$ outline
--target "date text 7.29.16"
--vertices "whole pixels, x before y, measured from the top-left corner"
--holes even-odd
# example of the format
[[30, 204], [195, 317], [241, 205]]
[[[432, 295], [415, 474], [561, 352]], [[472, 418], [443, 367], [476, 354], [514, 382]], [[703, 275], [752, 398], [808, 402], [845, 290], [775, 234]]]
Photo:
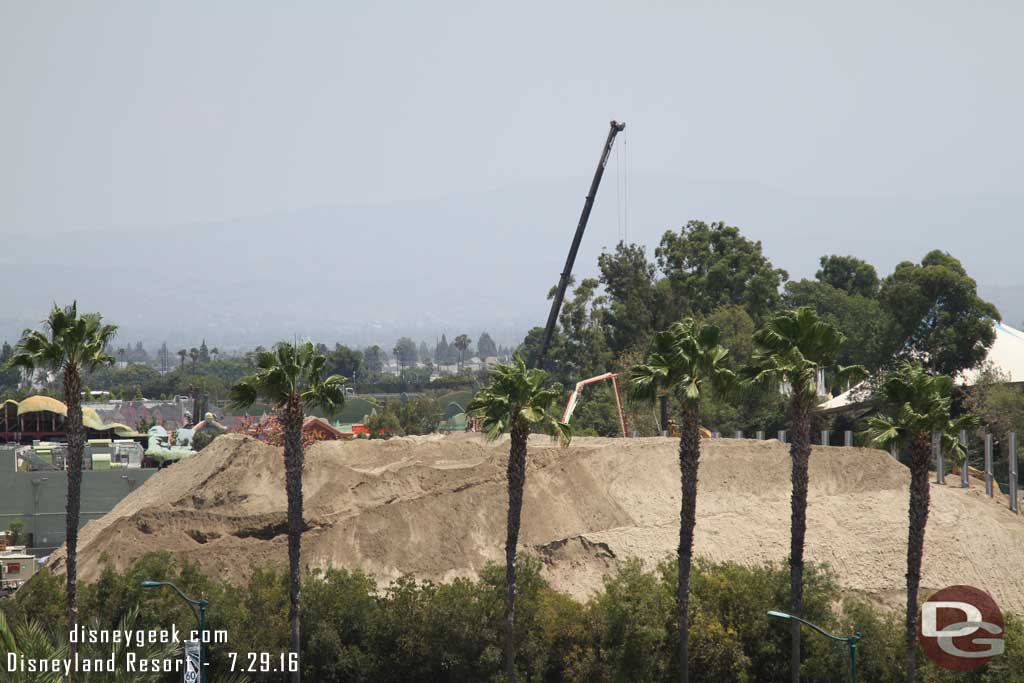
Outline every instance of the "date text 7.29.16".
[[293, 652], [282, 652], [278, 654], [273, 654], [265, 652], [257, 652], [241, 653], [229, 652], [230, 671], [234, 672], [249, 673], [265, 673], [294, 672], [298, 670], [298, 654]]

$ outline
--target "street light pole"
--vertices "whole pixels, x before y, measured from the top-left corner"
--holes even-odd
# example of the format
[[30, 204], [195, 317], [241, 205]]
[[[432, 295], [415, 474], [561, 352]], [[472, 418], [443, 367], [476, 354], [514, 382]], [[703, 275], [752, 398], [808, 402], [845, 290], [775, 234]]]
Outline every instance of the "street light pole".
[[858, 643], [863, 637], [861, 633], [857, 632], [850, 636], [837, 636], [826, 631], [814, 624], [797, 616], [783, 612], [771, 610], [767, 612], [767, 616], [782, 620], [798, 622], [809, 627], [820, 634], [834, 641], [847, 643], [850, 659], [849, 679], [850, 683], [856, 683], [857, 679], [857, 647]]
[[199, 646], [200, 658], [199, 665], [200, 683], [206, 683], [207, 679], [204, 651], [205, 610], [209, 603], [208, 599], [204, 598], [197, 600], [190, 598], [173, 583], [160, 581], [145, 581], [141, 584], [143, 588], [150, 589], [165, 587], [169, 587], [179, 595], [189, 606], [198, 623]]

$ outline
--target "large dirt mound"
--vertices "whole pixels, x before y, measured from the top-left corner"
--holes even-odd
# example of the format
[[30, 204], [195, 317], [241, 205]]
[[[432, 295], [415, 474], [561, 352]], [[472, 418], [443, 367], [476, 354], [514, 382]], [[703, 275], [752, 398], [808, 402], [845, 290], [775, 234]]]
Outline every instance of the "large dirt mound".
[[[302, 542], [306, 567], [340, 566], [363, 569], [383, 583], [405, 573], [436, 580], [475, 575], [486, 563], [503, 561], [507, 440], [491, 444], [472, 434], [319, 444], [309, 450], [304, 481], [308, 530]], [[679, 490], [676, 442], [668, 439], [576, 439], [568, 449], [539, 437], [531, 441], [521, 540], [523, 549], [542, 558], [553, 585], [582, 598], [601, 586], [601, 577], [627, 557], [655, 562], [672, 555], [677, 543]], [[195, 458], [175, 465], [148, 480], [106, 516], [82, 528], [79, 563], [84, 580], [97, 578], [103, 553], [120, 569], [148, 551], [169, 550], [198, 562], [206, 570], [240, 581], [258, 566], [285, 566], [285, 501], [281, 450], [241, 436], [226, 436]], [[831, 564], [846, 588], [895, 601], [904, 585], [908, 471], [880, 450], [816, 446], [812, 455], [807, 552], [809, 559]], [[696, 553], [709, 558], [754, 563], [783, 560], [788, 553], [790, 469], [787, 447], [775, 441], [705, 440], [700, 472]], [[926, 589], [964, 583], [988, 589], [1003, 607], [1024, 612], [1024, 578], [1015, 565], [1024, 554], [1024, 521], [978, 491], [933, 485], [923, 582]]]

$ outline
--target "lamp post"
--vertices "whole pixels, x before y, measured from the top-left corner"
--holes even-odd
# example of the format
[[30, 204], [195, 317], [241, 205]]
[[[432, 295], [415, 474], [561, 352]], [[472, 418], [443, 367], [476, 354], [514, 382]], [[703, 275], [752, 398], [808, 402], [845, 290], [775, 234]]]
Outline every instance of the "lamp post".
[[199, 645], [199, 650], [200, 658], [199, 665], [200, 683], [205, 683], [207, 679], [205, 667], [203, 635], [205, 627], [205, 611], [209, 601], [205, 598], [197, 600], [190, 598], [173, 583], [160, 581], [143, 581], [141, 586], [146, 589], [154, 589], [164, 587], [169, 587], [179, 595], [189, 606], [198, 623]]
[[862, 634], [858, 632], [850, 636], [837, 636], [827, 632], [814, 624], [797, 616], [783, 612], [771, 610], [767, 612], [767, 616], [778, 619], [788, 621], [796, 621], [809, 627], [820, 634], [834, 641], [840, 642], [844, 642], [848, 645], [850, 660], [849, 679], [850, 683], [856, 683], [857, 679], [857, 644], [862, 638]]

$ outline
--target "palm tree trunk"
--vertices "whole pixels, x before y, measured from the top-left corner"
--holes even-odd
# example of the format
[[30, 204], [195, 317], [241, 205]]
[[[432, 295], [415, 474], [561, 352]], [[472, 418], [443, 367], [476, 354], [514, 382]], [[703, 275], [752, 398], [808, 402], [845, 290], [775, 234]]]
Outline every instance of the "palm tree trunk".
[[515, 683], [516, 678], [515, 661], [515, 636], [516, 554], [520, 525], [526, 469], [527, 444], [529, 433], [529, 427], [522, 419], [516, 419], [510, 434], [511, 444], [507, 472], [508, 494], [508, 507], [506, 548], [506, 591], [505, 638], [506, 683]]
[[[791, 613], [796, 616], [803, 616], [803, 582], [807, 503], [809, 478], [810, 436], [810, 407], [802, 390], [794, 387], [790, 414], [791, 442], [790, 454], [792, 459], [791, 480], [791, 539], [790, 562]], [[791, 683], [799, 683], [801, 660], [801, 623], [792, 620], [791, 625]]]
[[[83, 425], [81, 402], [81, 383], [80, 370], [76, 364], [70, 362], [64, 369], [63, 386], [64, 396], [67, 412], [65, 423], [68, 445], [66, 516], [66, 594], [69, 632], [76, 628], [78, 621], [77, 588], [77, 548], [81, 501], [81, 490], [85, 435]], [[77, 650], [77, 644], [72, 641], [69, 645], [69, 657], [74, 660]]]
[[681, 493], [679, 540], [677, 555], [678, 566], [677, 609], [679, 676], [680, 683], [688, 683], [688, 609], [693, 543], [696, 514], [697, 489], [700, 448], [699, 413], [697, 408], [684, 402], [681, 416], [679, 454]]
[[909, 508], [909, 529], [907, 559], [906, 648], [907, 682], [913, 683], [916, 675], [916, 665], [918, 594], [921, 575], [925, 531], [929, 509], [930, 490], [929, 477], [929, 468], [931, 448], [929, 434], [920, 434], [915, 436], [910, 448], [911, 462], [911, 478]]
[[[289, 614], [291, 650], [298, 656], [301, 651], [300, 606], [301, 570], [300, 561], [301, 537], [304, 529], [302, 480], [304, 461], [304, 452], [302, 444], [302, 435], [303, 411], [301, 402], [298, 396], [292, 396], [284, 407], [283, 415], [284, 427], [284, 449], [286, 486], [290, 600]], [[301, 679], [301, 661], [298, 668], [290, 674], [291, 683], [299, 683]]]

